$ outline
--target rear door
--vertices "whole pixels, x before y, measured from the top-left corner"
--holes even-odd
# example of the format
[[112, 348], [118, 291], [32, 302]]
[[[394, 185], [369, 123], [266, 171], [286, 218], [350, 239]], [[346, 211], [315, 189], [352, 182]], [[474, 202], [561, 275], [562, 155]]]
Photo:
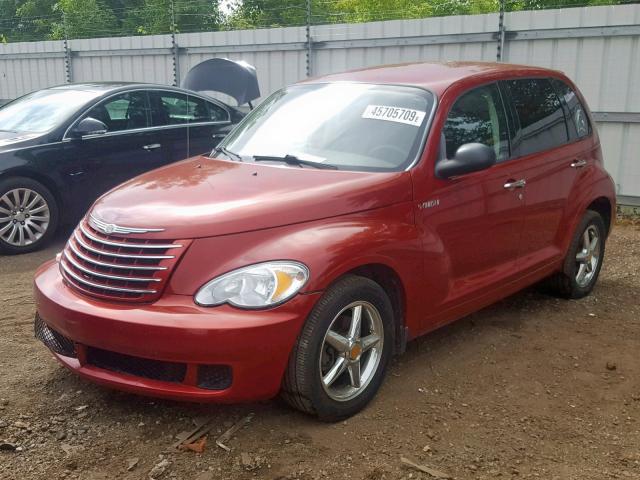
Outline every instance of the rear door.
[[208, 153], [230, 132], [233, 127], [230, 112], [220, 104], [195, 97], [190, 97], [188, 100], [196, 102], [196, 108], [206, 111], [208, 115], [206, 118], [200, 118], [194, 121], [189, 127], [191, 133], [190, 154], [195, 155], [203, 153]]
[[227, 133], [231, 124], [229, 112], [221, 106], [195, 95], [174, 91], [157, 90], [151, 93], [151, 99], [153, 107], [152, 118], [152, 124], [162, 130], [171, 161], [177, 161], [196, 155], [209, 153]]
[[581, 158], [580, 145], [570, 142], [570, 135], [561, 98], [548, 78], [512, 79], [500, 83], [501, 87], [511, 107], [511, 120], [512, 170], [515, 176], [527, 183], [523, 191], [525, 197], [524, 208], [524, 228], [522, 237], [519, 268], [526, 270], [538, 268], [561, 257], [560, 245], [561, 231], [570, 198], [570, 193], [576, 180], [578, 168], [576, 162]]

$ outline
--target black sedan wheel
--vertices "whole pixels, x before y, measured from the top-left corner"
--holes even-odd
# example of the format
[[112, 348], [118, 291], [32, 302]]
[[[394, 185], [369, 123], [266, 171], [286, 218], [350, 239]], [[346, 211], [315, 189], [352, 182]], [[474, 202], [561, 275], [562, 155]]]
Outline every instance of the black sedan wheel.
[[17, 254], [30, 252], [40, 248], [54, 235], [58, 222], [58, 210], [55, 200], [49, 190], [39, 182], [26, 178], [10, 178], [0, 182], [0, 252], [7, 254]]

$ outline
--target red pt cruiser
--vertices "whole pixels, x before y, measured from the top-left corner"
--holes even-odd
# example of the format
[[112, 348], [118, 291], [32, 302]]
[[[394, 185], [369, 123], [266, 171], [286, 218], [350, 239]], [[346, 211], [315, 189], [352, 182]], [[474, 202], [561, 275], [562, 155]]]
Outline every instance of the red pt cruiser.
[[379, 389], [391, 356], [403, 351], [406, 342], [544, 279], [551, 291], [570, 299], [588, 295], [597, 281], [615, 208], [614, 183], [604, 169], [598, 135], [584, 99], [572, 82], [560, 72], [526, 66], [474, 63], [420, 64], [382, 67], [329, 76], [291, 86], [274, 93], [253, 111], [210, 156], [195, 157], [137, 177], [100, 198], [76, 229], [59, 257], [39, 268], [35, 280], [37, 307], [36, 334], [67, 368], [99, 384], [141, 394], [195, 401], [235, 402], [265, 399], [280, 394], [294, 407], [325, 419], [344, 418], [362, 409]]

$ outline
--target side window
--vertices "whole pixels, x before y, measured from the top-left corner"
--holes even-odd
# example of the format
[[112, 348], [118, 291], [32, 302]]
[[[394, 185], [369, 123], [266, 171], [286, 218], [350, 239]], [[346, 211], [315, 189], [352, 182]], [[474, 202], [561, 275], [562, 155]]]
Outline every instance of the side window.
[[548, 79], [525, 79], [521, 80], [510, 80], [503, 82], [506, 86], [515, 114], [511, 143], [512, 157], [518, 157], [553, 148], [568, 142], [568, 134], [564, 114], [560, 101]]
[[149, 127], [150, 125], [150, 111], [147, 93], [143, 91], [135, 91], [117, 95], [98, 105], [92, 108], [86, 115], [101, 121], [107, 126], [109, 132], [128, 130]]
[[225, 121], [228, 116], [224, 110], [220, 107], [213, 105], [199, 97], [191, 96], [177, 92], [157, 92], [157, 97], [156, 108], [154, 109], [153, 124], [157, 126], [164, 125], [176, 125], [192, 123], [216, 121], [218, 119], [211, 116], [217, 112], [212, 112], [212, 107], [216, 107], [223, 111], [217, 113], [220, 115], [224, 114]]
[[481, 143], [492, 147], [495, 151], [497, 160], [501, 161], [509, 157], [508, 130], [504, 109], [497, 85], [493, 84], [474, 89], [462, 95], [454, 104], [448, 116], [443, 129], [443, 133], [447, 158], [453, 158], [458, 148], [462, 145], [468, 143]]
[[226, 121], [230, 120], [229, 114], [225, 109], [218, 105], [213, 103], [207, 103], [209, 110], [209, 121]]
[[565, 109], [566, 113], [570, 140], [576, 140], [590, 135], [591, 131], [591, 126], [585, 110], [582, 104], [574, 91], [564, 82], [558, 79], [552, 79], [551, 81]]

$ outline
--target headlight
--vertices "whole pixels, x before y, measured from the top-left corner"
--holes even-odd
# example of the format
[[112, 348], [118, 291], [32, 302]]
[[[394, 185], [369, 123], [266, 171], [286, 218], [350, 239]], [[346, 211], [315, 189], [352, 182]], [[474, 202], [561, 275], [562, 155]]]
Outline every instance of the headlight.
[[203, 286], [195, 295], [195, 302], [200, 305], [207, 306], [214, 306], [226, 303], [242, 308], [264, 308], [284, 302], [292, 297], [304, 286], [309, 276], [308, 268], [303, 264], [292, 261], [274, 261], [252, 265], [235, 270], [212, 280]]

